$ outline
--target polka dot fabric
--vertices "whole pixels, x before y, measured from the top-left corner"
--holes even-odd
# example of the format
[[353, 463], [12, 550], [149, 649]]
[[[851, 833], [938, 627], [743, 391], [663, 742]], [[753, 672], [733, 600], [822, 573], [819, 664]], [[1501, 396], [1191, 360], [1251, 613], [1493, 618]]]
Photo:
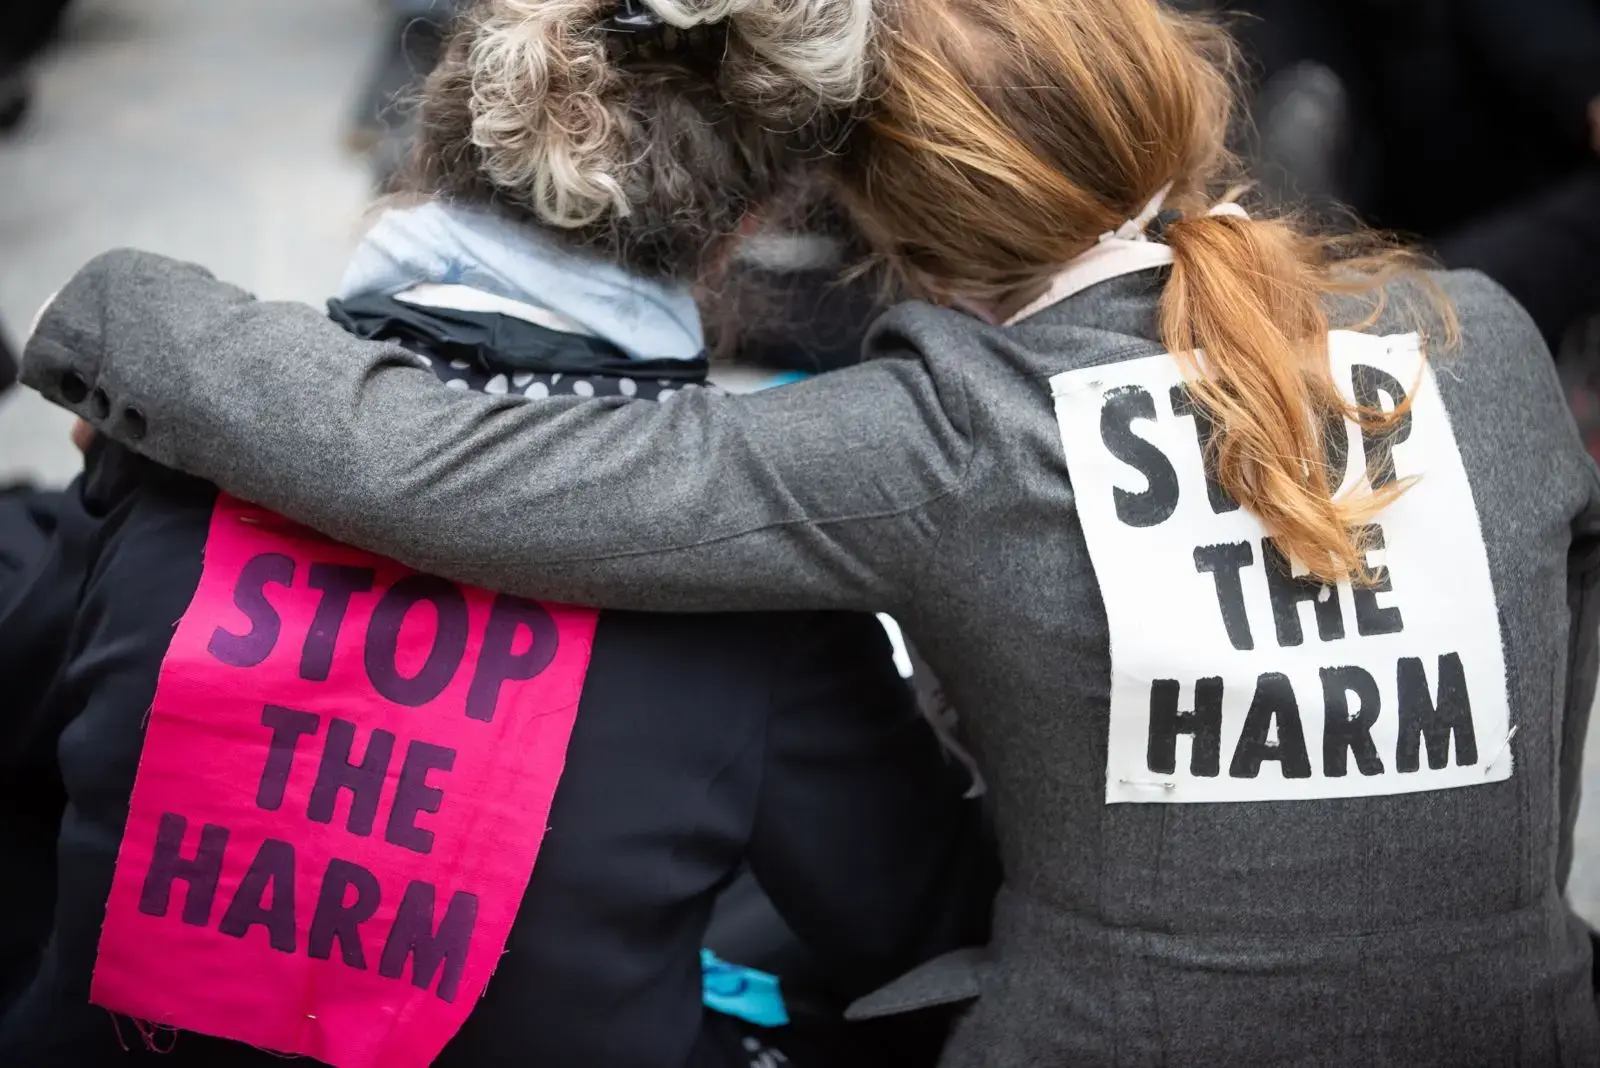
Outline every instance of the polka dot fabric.
[[438, 378], [449, 388], [501, 396], [519, 396], [531, 399], [570, 396], [586, 399], [612, 397], [631, 399], [666, 401], [681, 392], [705, 389], [715, 393], [720, 391], [710, 384], [648, 378], [637, 378], [597, 374], [514, 372], [485, 369], [470, 360], [447, 360], [419, 352]]

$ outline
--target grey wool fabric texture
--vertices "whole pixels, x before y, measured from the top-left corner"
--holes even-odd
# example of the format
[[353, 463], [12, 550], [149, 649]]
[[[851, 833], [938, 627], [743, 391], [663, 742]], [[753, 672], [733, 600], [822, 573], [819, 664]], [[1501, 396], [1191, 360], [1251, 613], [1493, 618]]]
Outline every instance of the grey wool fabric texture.
[[[1545, 347], [1528, 316], [1496, 285], [1470, 272], [1435, 276], [1461, 317], [1462, 344], [1436, 357], [1437, 378], [1479, 514], [1506, 665], [1515, 768], [1509, 779], [1465, 788], [1337, 799], [1214, 804], [1106, 804], [1111, 661], [1108, 622], [1077, 507], [1047, 380], [1062, 372], [1157, 354], [1158, 271], [1103, 283], [1012, 327], [991, 327], [953, 311], [912, 304], [889, 313], [872, 332], [864, 365], [751, 397], [682, 394], [663, 404], [481, 396], [445, 390], [401, 348], [352, 339], [310, 307], [258, 302], [193, 266], [124, 250], [96, 259], [63, 290], [25, 351], [24, 380], [141, 452], [350, 542], [449, 577], [524, 595], [621, 608], [677, 611], [806, 608], [881, 610], [896, 614], [967, 718], [991, 791], [1006, 872], [990, 953], [974, 966], [981, 996], [959, 1026], [946, 1057], [948, 1068], [1147, 1066], [1592, 1066], [1600, 1063], [1588, 930], [1561, 899], [1582, 739], [1594, 686], [1600, 484], [1572, 426]], [[1371, 333], [1410, 331], [1398, 298]]]

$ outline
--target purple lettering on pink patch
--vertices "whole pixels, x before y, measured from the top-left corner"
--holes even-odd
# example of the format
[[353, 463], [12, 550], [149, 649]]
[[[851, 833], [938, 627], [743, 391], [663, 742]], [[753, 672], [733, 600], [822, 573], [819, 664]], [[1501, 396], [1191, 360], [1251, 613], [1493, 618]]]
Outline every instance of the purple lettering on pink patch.
[[200, 583], [163, 662], [99, 947], [91, 1000], [106, 1009], [155, 1024], [227, 1038], [345, 1068], [419, 1068], [432, 1062], [465, 1021], [498, 963], [539, 852], [587, 672], [597, 618], [594, 610], [526, 601], [451, 583], [343, 546], [253, 506], [222, 496], [214, 511]]

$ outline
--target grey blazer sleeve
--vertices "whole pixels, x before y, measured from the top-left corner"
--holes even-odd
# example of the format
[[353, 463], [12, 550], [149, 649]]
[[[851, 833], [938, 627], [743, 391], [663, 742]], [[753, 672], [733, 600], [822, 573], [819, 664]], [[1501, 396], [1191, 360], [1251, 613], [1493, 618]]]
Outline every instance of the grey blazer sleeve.
[[916, 571], [937, 540], [936, 505], [959, 491], [971, 451], [961, 375], [936, 376], [915, 353], [902, 352], [801, 384], [743, 398], [684, 391], [662, 404], [485, 396], [448, 390], [402, 348], [353, 339], [309, 306], [258, 302], [196, 267], [138, 251], [117, 251], [93, 260], [62, 290], [24, 351], [24, 381], [138, 451], [341, 539], [436, 573], [510, 592], [624, 609], [731, 610], [777, 607], [900, 610], [912, 596]]

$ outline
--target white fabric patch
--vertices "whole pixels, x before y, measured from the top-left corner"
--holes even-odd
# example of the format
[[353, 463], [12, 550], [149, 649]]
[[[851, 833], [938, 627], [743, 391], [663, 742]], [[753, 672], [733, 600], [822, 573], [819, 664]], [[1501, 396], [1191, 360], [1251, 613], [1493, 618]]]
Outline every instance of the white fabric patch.
[[[1412, 488], [1374, 520], [1383, 547], [1370, 552], [1368, 565], [1387, 569], [1387, 579], [1374, 589], [1320, 586], [1283, 564], [1260, 522], [1209, 482], [1202, 459], [1206, 422], [1187, 408], [1184, 377], [1170, 354], [1069, 372], [1051, 378], [1069, 475], [1110, 625], [1112, 669], [1106, 803], [1192, 803], [1357, 797], [1455, 788], [1505, 780], [1512, 772], [1508, 694], [1498, 615], [1478, 514], [1447, 413], [1416, 336], [1382, 338], [1336, 331], [1330, 345], [1334, 377], [1348, 397], [1392, 411], [1399, 397], [1417, 391], [1410, 417], [1388, 435], [1365, 436], [1356, 423], [1343, 424], [1344, 489], [1416, 476]], [[1337, 471], [1340, 435], [1330, 434], [1330, 452]]]
[[472, 312], [499, 314], [525, 321], [557, 332], [590, 336], [590, 332], [577, 323], [548, 309], [483, 291], [469, 286], [426, 283], [416, 285], [394, 297], [397, 301], [417, 306]]

